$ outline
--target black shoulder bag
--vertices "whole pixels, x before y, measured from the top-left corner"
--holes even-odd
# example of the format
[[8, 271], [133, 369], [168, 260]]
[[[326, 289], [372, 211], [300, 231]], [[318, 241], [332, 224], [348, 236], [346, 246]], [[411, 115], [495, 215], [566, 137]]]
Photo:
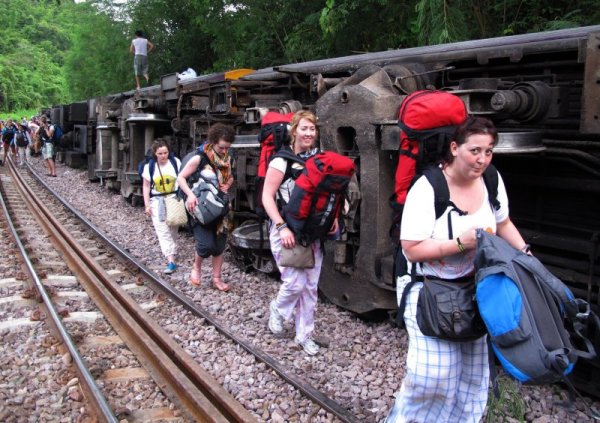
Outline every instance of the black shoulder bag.
[[[422, 278], [423, 286], [419, 292], [416, 317], [419, 328], [424, 335], [444, 340], [459, 342], [465, 342], [477, 339], [485, 334], [486, 330], [475, 301], [475, 285], [474, 278], [470, 277], [453, 280], [446, 280], [428, 277]], [[412, 264], [411, 281], [406, 286], [403, 291], [396, 319], [400, 327], [404, 328], [403, 316], [406, 304], [406, 298], [411, 288], [418, 280], [416, 274], [416, 264]], [[450, 211], [448, 215], [448, 223], [449, 239], [453, 239]], [[452, 204], [453, 210], [460, 214], [464, 213]]]

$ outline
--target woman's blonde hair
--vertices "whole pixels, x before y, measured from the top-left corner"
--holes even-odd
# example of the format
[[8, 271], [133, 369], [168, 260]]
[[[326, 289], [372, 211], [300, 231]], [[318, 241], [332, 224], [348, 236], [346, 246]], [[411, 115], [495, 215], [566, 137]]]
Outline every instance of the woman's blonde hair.
[[298, 110], [293, 116], [290, 122], [291, 127], [290, 130], [290, 145], [293, 145], [294, 141], [294, 135], [299, 124], [301, 119], [305, 119], [309, 121], [314, 124], [318, 134], [317, 119], [316, 115], [312, 112], [308, 110]]

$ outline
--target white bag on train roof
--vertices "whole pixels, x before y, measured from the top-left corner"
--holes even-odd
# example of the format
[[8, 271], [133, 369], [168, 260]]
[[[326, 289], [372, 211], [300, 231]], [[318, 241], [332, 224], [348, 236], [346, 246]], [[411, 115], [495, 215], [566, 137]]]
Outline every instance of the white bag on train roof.
[[197, 77], [197, 73], [191, 68], [188, 68], [187, 70], [183, 72], [178, 74], [178, 78], [180, 81], [189, 79], [196, 78]]

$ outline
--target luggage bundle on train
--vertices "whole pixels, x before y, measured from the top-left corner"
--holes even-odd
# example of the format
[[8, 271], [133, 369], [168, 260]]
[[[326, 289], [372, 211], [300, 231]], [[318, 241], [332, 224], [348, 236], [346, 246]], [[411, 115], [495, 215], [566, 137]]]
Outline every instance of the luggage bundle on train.
[[291, 194], [289, 202], [283, 207], [283, 214], [288, 226], [296, 235], [300, 242], [304, 243], [326, 237], [341, 209], [347, 188], [356, 169], [353, 160], [347, 157], [331, 151], [323, 151], [306, 160], [304, 169], [295, 181], [295, 186]]

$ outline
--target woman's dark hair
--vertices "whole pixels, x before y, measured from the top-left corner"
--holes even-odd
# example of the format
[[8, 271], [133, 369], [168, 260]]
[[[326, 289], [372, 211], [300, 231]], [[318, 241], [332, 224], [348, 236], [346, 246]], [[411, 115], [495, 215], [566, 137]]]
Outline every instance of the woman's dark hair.
[[[493, 145], [497, 145], [498, 136], [497, 129], [491, 120], [481, 117], [468, 117], [462, 124], [458, 126], [453, 135], [452, 140], [459, 146], [465, 143], [469, 136], [479, 134], [490, 135], [494, 141]], [[449, 147], [446, 153], [445, 163], [451, 163], [454, 158]]]
[[170, 153], [170, 148], [167, 142], [164, 138], [158, 138], [154, 140], [154, 141], [151, 148], [152, 152], [152, 155], [155, 160], [157, 159], [156, 154], [157, 150], [162, 147], [167, 147], [167, 148]]
[[143, 37], [143, 31], [141, 30], [136, 30], [135, 33], [135, 35], [139, 37]]
[[222, 123], [217, 123], [212, 126], [208, 129], [207, 139], [208, 143], [213, 144], [217, 144], [220, 138], [229, 143], [233, 143], [235, 139], [235, 133], [234, 129], [230, 126]]

